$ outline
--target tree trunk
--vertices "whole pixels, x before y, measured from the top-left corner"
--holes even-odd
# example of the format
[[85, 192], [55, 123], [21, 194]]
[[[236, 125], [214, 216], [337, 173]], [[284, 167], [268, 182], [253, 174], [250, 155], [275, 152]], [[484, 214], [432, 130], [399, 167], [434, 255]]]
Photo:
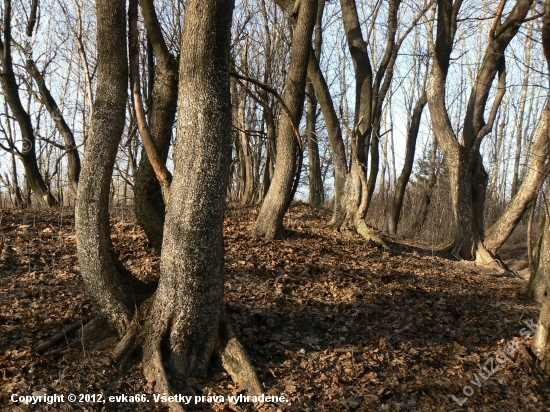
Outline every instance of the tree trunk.
[[320, 69], [318, 60], [312, 51], [310, 51], [308, 70], [308, 75], [311, 81], [318, 99], [325, 122], [332, 152], [334, 168], [334, 201], [333, 214], [329, 226], [334, 229], [339, 229], [345, 220], [346, 212], [343, 204], [347, 171], [347, 162], [345, 149], [340, 125], [328, 85], [323, 74]]
[[255, 236], [271, 239], [283, 237], [283, 218], [290, 203], [293, 185], [296, 173], [297, 148], [298, 149], [294, 126], [299, 124], [302, 114], [304, 101], [307, 66], [311, 44], [311, 39], [317, 13], [317, 0], [301, 0], [300, 6], [293, 33], [292, 46], [287, 82], [284, 96], [284, 100], [292, 116], [292, 120], [284, 110], [279, 129], [276, 166], [272, 181], [252, 231]]
[[547, 215], [542, 229], [541, 238], [535, 250], [534, 266], [528, 288], [528, 295], [537, 302], [542, 305], [536, 331], [531, 346], [531, 350], [535, 357], [537, 367], [550, 378], [550, 300], [549, 296], [550, 282], [550, 220]]
[[[96, 4], [98, 35], [98, 90], [92, 120], [93, 132], [88, 141], [77, 198], [76, 219], [77, 246], [82, 275], [88, 292], [112, 327], [123, 337], [112, 355], [118, 360], [139, 343], [143, 349], [144, 373], [158, 393], [172, 393], [163, 362], [165, 358], [169, 360], [169, 369], [173, 377], [204, 376], [211, 360], [217, 358], [234, 379], [254, 394], [262, 393], [262, 388], [243, 349], [230, 328], [223, 304], [224, 270], [223, 219], [230, 153], [231, 109], [229, 87], [229, 50], [233, 0], [187, 1], [181, 49], [182, 53], [180, 72], [178, 138], [174, 154], [175, 167], [164, 232], [160, 282], [151, 297], [152, 288], [139, 282], [124, 271], [113, 256], [109, 233], [108, 201], [110, 184], [117, 148], [124, 126], [128, 76], [126, 54], [125, 1], [98, 0]], [[137, 15], [137, 0], [131, 0], [128, 14], [132, 18]], [[172, 411], [183, 411], [181, 405], [172, 403], [168, 405]]]
[[[149, 108], [149, 126], [155, 144], [156, 150], [161, 159], [165, 163], [168, 155], [177, 105], [178, 75], [178, 64], [167, 48], [152, 0], [141, 0], [140, 4], [151, 45], [156, 58], [157, 64], [154, 68], [154, 79], [150, 100], [153, 104]], [[142, 151], [139, 167], [135, 176], [134, 193], [134, 207], [138, 223], [144, 230], [151, 244], [159, 254], [161, 250], [165, 215], [165, 206], [161, 187], [146, 152]]]
[[499, 249], [512, 233], [519, 222], [531, 204], [535, 199], [543, 182], [547, 175], [547, 171], [550, 163], [550, 140], [549, 136], [550, 114], [550, 99], [546, 104], [533, 147], [533, 151], [530, 164], [527, 175], [516, 194], [507, 205], [503, 214], [491, 228], [485, 232], [485, 236], [484, 245], [491, 253], [496, 254]]
[[104, 317], [112, 328], [122, 335], [126, 330], [134, 316], [135, 306], [146, 296], [147, 288], [125, 270], [114, 254], [110, 234], [109, 198], [112, 174], [118, 146], [124, 129], [127, 98], [128, 70], [126, 46], [126, 19], [125, 0], [98, 0], [96, 4], [97, 23], [98, 73], [98, 87], [92, 115], [92, 132], [87, 142], [76, 202], [75, 214], [77, 247], [81, 273], [86, 289]]
[[417, 102], [413, 111], [411, 122], [407, 137], [406, 146], [406, 151], [404, 165], [396, 186], [390, 213], [390, 218], [388, 228], [390, 234], [396, 234], [400, 215], [401, 213], [405, 191], [413, 168], [416, 144], [422, 113], [424, 108], [427, 103], [427, 99], [426, 92], [423, 92], [421, 97]]
[[[306, 120], [306, 135], [308, 146], [309, 174], [309, 203], [314, 206], [321, 206], [324, 201], [324, 192], [320, 161], [318, 136], [316, 132], [317, 110], [318, 102], [312, 81], [308, 78], [306, 87], [306, 91], [308, 102]], [[325, 4], [325, 0], [318, 1], [318, 11], [315, 25], [314, 48], [314, 52], [310, 51], [310, 57], [313, 53], [318, 61], [321, 55], [322, 37], [322, 21]]]
[[66, 122], [55, 100], [46, 85], [44, 77], [35, 64], [30, 55], [27, 59], [26, 67], [28, 72], [35, 81], [45, 106], [52, 117], [64, 141], [67, 154], [68, 166], [68, 181], [72, 192], [76, 195], [81, 167], [80, 158], [72, 130], [70, 128]]
[[314, 93], [314, 89], [310, 81], [308, 80], [306, 91], [308, 102], [306, 120], [306, 135], [308, 146], [309, 174], [309, 203], [314, 206], [322, 206], [324, 199], [323, 188], [320, 164], [318, 140], [318, 135], [316, 134], [317, 106], [317, 100]]
[[[536, 359], [536, 367], [547, 379], [550, 378], [550, 298], [549, 294], [550, 280], [550, 218], [546, 207], [545, 223], [543, 231], [543, 239], [541, 245], [538, 261], [530, 285], [531, 296], [538, 300], [542, 305], [538, 323], [534, 338], [532, 343], [531, 350]], [[542, 33], [542, 38], [543, 48], [549, 70], [550, 68], [550, 0], [545, 0]]]
[[150, 382], [156, 382], [156, 391], [168, 392], [169, 388], [162, 361], [164, 349], [172, 377], [204, 376], [213, 357], [221, 355], [225, 368], [256, 394], [261, 391], [261, 386], [251, 368], [239, 370], [239, 364], [248, 363], [241, 346], [231, 335], [223, 305], [224, 271], [224, 249], [222, 231], [226, 189], [229, 175], [231, 123], [231, 102], [229, 90], [229, 51], [233, 1], [216, 0], [208, 1], [187, 1], [181, 48], [178, 130], [178, 138], [174, 153], [174, 173], [164, 232], [160, 282], [157, 290], [146, 305], [147, 318], [141, 335], [143, 340], [145, 373]]
[[230, 130], [231, 126], [228, 63], [229, 30], [233, 5], [231, 1], [189, 1], [187, 5], [181, 49], [180, 75], [181, 83], [178, 100], [178, 138], [174, 152], [174, 177], [171, 187], [171, 200], [168, 205], [164, 235], [159, 287], [152, 298], [146, 328], [145, 360], [151, 363], [152, 350], [168, 338], [171, 370], [179, 376], [203, 375], [216, 347], [223, 304], [224, 266], [222, 228], [230, 152]]
[[416, 217], [411, 225], [409, 233], [413, 236], [419, 233], [426, 220], [428, 209], [431, 202], [432, 192], [437, 180], [437, 173], [436, 168], [438, 144], [437, 140], [434, 136], [430, 153], [429, 172], [427, 186], [424, 190], [421, 196], [420, 206], [416, 215]]
[[[456, 256], [463, 259], [476, 260], [480, 263], [487, 264], [494, 262], [493, 255], [483, 246], [483, 215], [488, 176], [484, 169], [479, 149], [483, 138], [491, 131], [506, 88], [506, 72], [504, 51], [517, 32], [532, 4], [533, 0], [517, 0], [504, 22], [500, 23], [500, 13], [498, 13], [490, 33], [486, 50], [470, 94], [463, 125], [463, 137], [460, 143], [452, 128], [446, 106], [445, 94], [447, 77], [457, 24], [457, 17], [463, 0], [458, 0], [454, 3], [444, 0], [438, 0], [437, 33], [435, 45], [434, 61], [428, 86], [428, 101], [434, 132], [438, 140], [451, 176], [451, 189], [454, 223], [454, 241], [447, 249]], [[493, 82], [498, 72], [498, 90], [488, 117], [485, 121], [486, 106]]]

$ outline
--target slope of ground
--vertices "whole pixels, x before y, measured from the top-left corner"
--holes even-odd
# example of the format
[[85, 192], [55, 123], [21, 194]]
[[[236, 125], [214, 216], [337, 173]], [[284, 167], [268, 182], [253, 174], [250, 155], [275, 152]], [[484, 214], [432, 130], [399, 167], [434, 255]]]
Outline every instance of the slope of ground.
[[[269, 395], [285, 395], [290, 401], [264, 405], [263, 411], [549, 411], [550, 403], [538, 381], [524, 365], [521, 356], [510, 343], [529, 344], [525, 322], [537, 319], [538, 306], [524, 298], [525, 280], [501, 276], [441, 257], [430, 251], [392, 242], [390, 251], [380, 249], [357, 236], [329, 231], [323, 227], [331, 213], [296, 203], [284, 219], [290, 235], [283, 242], [252, 239], [247, 232], [258, 212], [257, 208], [229, 208], [226, 220], [226, 304], [236, 330], [248, 352]], [[27, 212], [0, 210], [0, 407], [15, 411], [64, 410], [167, 410], [153, 401], [152, 392], [143, 377], [137, 356], [124, 365], [110, 365], [108, 344], [93, 346], [70, 331], [60, 342], [38, 354], [36, 347], [69, 325], [86, 323], [94, 317], [94, 309], [82, 287], [75, 248], [73, 215], [63, 212]], [[113, 242], [124, 264], [138, 276], [158, 275], [158, 261], [133, 219], [126, 214], [113, 217]], [[28, 405], [10, 402], [11, 394], [27, 395], [83, 394], [108, 396], [146, 394], [150, 403], [110, 402], [95, 404], [89, 402]], [[224, 376], [219, 375], [209, 382], [188, 381], [198, 393], [224, 396], [224, 402], [203, 405], [200, 410], [251, 411], [251, 404], [227, 402], [227, 397], [243, 392]]]

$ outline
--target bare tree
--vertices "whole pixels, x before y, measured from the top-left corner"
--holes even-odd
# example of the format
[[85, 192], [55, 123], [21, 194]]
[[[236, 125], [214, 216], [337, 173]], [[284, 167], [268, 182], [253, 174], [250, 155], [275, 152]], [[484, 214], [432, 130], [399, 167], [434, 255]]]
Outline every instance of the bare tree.
[[[446, 107], [446, 84], [457, 26], [457, 17], [463, 2], [459, 0], [438, 0], [437, 25], [434, 60], [428, 85], [428, 101], [434, 132], [438, 140], [451, 176], [454, 223], [454, 240], [448, 249], [453, 254], [465, 259], [474, 259], [487, 264], [493, 262], [493, 257], [483, 244], [483, 216], [488, 175], [485, 170], [479, 148], [483, 138], [492, 130], [494, 121], [505, 91], [506, 72], [504, 51], [519, 29], [532, 5], [533, 0], [518, 0], [513, 7], [504, 21], [500, 22], [504, 4], [502, 1], [490, 31], [483, 59], [471, 90], [463, 123], [462, 138], [460, 142], [456, 133], [451, 125]], [[485, 120], [485, 110], [494, 79], [498, 72], [498, 92], [494, 99], [489, 116]]]

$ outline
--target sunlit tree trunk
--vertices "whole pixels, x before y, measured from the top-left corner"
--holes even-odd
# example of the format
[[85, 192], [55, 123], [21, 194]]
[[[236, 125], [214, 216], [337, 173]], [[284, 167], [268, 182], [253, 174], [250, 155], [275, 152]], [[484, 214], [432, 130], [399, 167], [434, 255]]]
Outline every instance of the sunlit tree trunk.
[[296, 171], [297, 150], [302, 149], [298, 147], [295, 127], [299, 124], [302, 114], [304, 102], [307, 67], [311, 45], [311, 39], [317, 13], [317, 0], [301, 0], [293, 33], [292, 47], [287, 82], [283, 98], [291, 114], [292, 119], [284, 110], [279, 128], [276, 164], [274, 175], [258, 216], [252, 231], [255, 236], [273, 239], [283, 237], [283, 219], [290, 202]]

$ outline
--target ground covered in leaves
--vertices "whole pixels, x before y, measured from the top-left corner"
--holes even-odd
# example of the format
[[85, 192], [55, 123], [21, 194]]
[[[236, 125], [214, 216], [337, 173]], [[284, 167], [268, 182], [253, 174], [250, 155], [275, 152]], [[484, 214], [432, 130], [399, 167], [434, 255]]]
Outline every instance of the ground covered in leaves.
[[[406, 245], [397, 238], [388, 238], [391, 250], [384, 250], [354, 235], [325, 230], [331, 212], [296, 203], [285, 218], [288, 236], [283, 242], [254, 239], [247, 233], [258, 212], [258, 208], [228, 208], [225, 227], [226, 249], [226, 304], [234, 327], [249, 354], [268, 395], [284, 395], [290, 401], [264, 405], [263, 411], [550, 411], [550, 399], [511, 343], [530, 345], [525, 322], [537, 319], [539, 307], [524, 297], [525, 279], [488, 272], [472, 265], [454, 261], [431, 250]], [[94, 346], [78, 335], [78, 327], [94, 319], [95, 311], [82, 287], [75, 247], [73, 215], [67, 211], [35, 212], [0, 210], [0, 407], [15, 411], [64, 410], [167, 410], [161, 404], [153, 402], [153, 392], [144, 379], [137, 356], [122, 365], [112, 365], [108, 357], [114, 341]], [[139, 277], [158, 276], [159, 262], [130, 214], [117, 213], [112, 222], [114, 245], [123, 263]], [[108, 396], [146, 394], [150, 403], [109, 402], [96, 404], [86, 402], [27, 405], [10, 401], [12, 394], [31, 395], [83, 394]], [[226, 398], [243, 392], [220, 373], [208, 382], [188, 381], [199, 394], [224, 396], [225, 403], [204, 405], [201, 410], [252, 411], [250, 403], [232, 404]], [[75, 329], [49, 348], [38, 351], [37, 347], [71, 324]]]

